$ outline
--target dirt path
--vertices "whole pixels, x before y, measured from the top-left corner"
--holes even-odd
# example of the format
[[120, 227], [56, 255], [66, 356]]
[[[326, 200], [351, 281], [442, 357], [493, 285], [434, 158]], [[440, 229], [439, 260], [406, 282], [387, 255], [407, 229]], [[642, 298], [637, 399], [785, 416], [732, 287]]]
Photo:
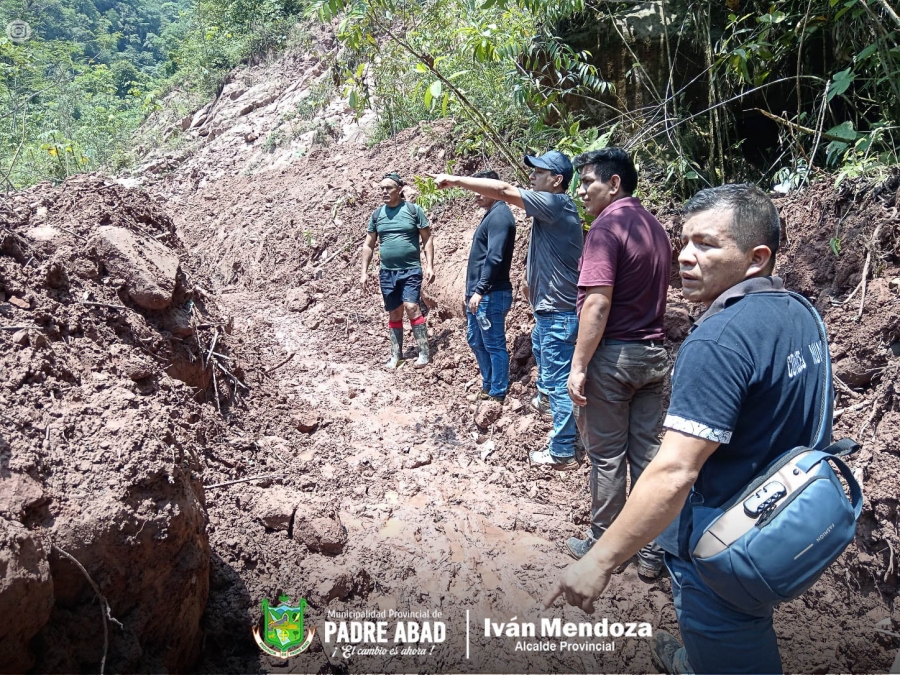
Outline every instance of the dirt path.
[[[313, 127], [271, 152], [266, 134], [291, 115], [310, 83], [330, 75], [317, 59], [302, 58], [251, 69], [230, 83], [217, 104], [198, 115], [180, 152], [144, 167], [132, 190], [97, 175], [21, 192], [0, 210], [0, 320], [0, 336], [0, 416], [0, 570], [0, 613], [18, 617], [22, 605], [36, 608], [28, 620], [0, 624], [0, 657], [19, 671], [73, 672], [98, 669], [103, 642], [94, 591], [78, 570], [45, 544], [47, 536], [82, 562], [124, 626], [111, 628], [107, 670], [233, 672], [648, 672], [652, 669], [646, 637], [577, 640], [615, 645], [610, 652], [533, 653], [515, 650], [515, 638], [485, 636], [483, 618], [506, 623], [554, 618], [587, 623], [584, 613], [566, 606], [539, 613], [538, 602], [568, 561], [561, 542], [585, 531], [589, 504], [587, 467], [565, 474], [532, 468], [526, 458], [546, 440], [548, 425], [527, 404], [534, 391], [530, 312], [519, 298], [508, 319], [512, 379], [506, 406], [472, 404], [478, 375], [460, 316], [462, 274], [478, 212], [471, 200], [419, 195], [434, 228], [440, 282], [430, 290], [431, 367], [386, 372], [387, 333], [379, 296], [356, 289], [357, 245], [378, 196], [374, 186], [386, 169], [410, 176], [445, 170], [456, 145], [452, 119], [417, 126], [368, 148], [352, 112], [338, 99], [309, 124], [340, 126], [345, 132], [313, 144]], [[789, 287], [811, 298], [826, 320], [838, 386], [836, 434], [864, 442], [852, 465], [864, 474], [866, 501], [855, 542], [804, 597], [777, 609], [775, 623], [787, 672], [886, 672], [897, 653], [900, 534], [900, 224], [896, 177], [882, 184], [823, 182], [778, 201], [787, 236], [776, 268]], [[251, 637], [264, 598], [274, 601], [282, 594], [308, 600], [307, 623], [323, 633], [329, 613], [422, 610], [447, 624], [446, 641], [424, 655], [345, 656], [316, 639], [311, 650], [286, 664], [263, 655]], [[98, 258], [94, 238], [99, 227], [113, 225], [164, 244], [181, 262], [170, 307], [162, 312], [135, 306], [129, 279]], [[631, 567], [613, 579], [592, 621], [647, 622], [655, 629], [677, 631], [668, 578], [646, 584]], [[671, 352], [675, 354], [695, 310], [681, 300], [675, 275], [667, 318]], [[523, 269], [527, 229], [519, 229], [513, 272]], [[456, 158], [455, 171], [485, 169], [474, 158]], [[675, 242], [678, 223], [662, 214]], [[840, 256], [829, 244], [840, 237]]]
[[[538, 620], [538, 602], [555, 576], [570, 560], [560, 552], [560, 540], [580, 531], [567, 519], [570, 509], [565, 495], [585, 495], [586, 467], [575, 476], [527, 469], [521, 459], [511, 464], [486, 452], [495, 441], [479, 439], [471, 420], [460, 416], [459, 409], [420, 384], [428, 376], [405, 365], [395, 373], [381, 369], [368, 358], [343, 360], [329, 354], [318, 332], [307, 329], [296, 313], [274, 312], [247, 292], [223, 293], [220, 301], [227, 311], [242, 317], [235, 322], [233, 338], [258, 341], [262, 332], [279, 346], [265, 361], [271, 368], [288, 352], [296, 356], [272, 376], [273, 396], [286, 399], [293, 410], [314, 410], [322, 417], [322, 427], [279, 459], [265, 458], [265, 472], [285, 461], [283, 485], [304, 489], [300, 511], [312, 503], [336, 508], [348, 541], [339, 556], [307, 555], [295, 565], [268, 565], [248, 579], [242, 574], [251, 601], [250, 614], [263, 596], [274, 598], [280, 592], [310, 598], [309, 624], [321, 625], [328, 609], [413, 609], [443, 612], [450, 634], [447, 644], [419, 666], [432, 670], [554, 669], [553, 663], [522, 656], [516, 661], [485, 662], [482, 615], [504, 620], [517, 616]], [[239, 526], [268, 559], [302, 556], [294, 541], [253, 521], [253, 509], [241, 510], [236, 504], [256, 503], [265, 489], [236, 484], [226, 495], [208, 500], [214, 551], [232, 537]], [[659, 623], [662, 613], [670, 625], [673, 611], [664, 612], [668, 581], [644, 584], [631, 568], [614, 580], [600, 611], [611, 619]], [[558, 662], [554, 668], [646, 670], [650, 665], [646, 640], [620, 641], [618, 654], [580, 656], [576, 663]], [[484, 650], [473, 665], [462, 658], [466, 609], [470, 612], [473, 631], [471, 651]], [[371, 663], [384, 670], [409, 668], [405, 662], [387, 663], [382, 659]], [[305, 656], [301, 670], [317, 660], [324, 666], [324, 653]], [[558, 610], [540, 615], [573, 617], [580, 610]], [[531, 421], [537, 415], [526, 413], [522, 418]], [[263, 408], [252, 412], [265, 417]]]
[[[204, 669], [308, 672], [349, 667], [353, 671], [407, 672], [418, 669], [453, 672], [648, 672], [651, 668], [647, 639], [619, 639], [611, 653], [527, 654], [513, 650], [514, 640], [484, 637], [483, 617], [537, 621], [543, 616], [578, 622], [590, 620], [579, 609], [559, 607], [543, 613], [538, 605], [551, 581], [570, 560], [560, 551], [564, 538], [580, 532], [573, 503], [587, 501], [587, 467], [574, 475], [534, 470], [526, 464], [527, 447], [496, 436], [498, 448], [486, 456], [468, 405], [447, 394], [465, 388], [434, 381], [433, 373], [402, 367], [396, 374], [380, 368], [380, 307], [371, 307], [357, 318], [358, 341], [343, 349], [339, 343], [350, 329], [311, 330], [314, 319], [275, 307], [251, 292], [239, 291], [220, 295], [225, 311], [237, 316], [233, 336], [238, 343], [271, 345], [256, 368], [276, 366], [288, 352], [296, 355], [264, 384], [264, 398], [255, 400], [235, 428], [260, 427], [262, 439], [276, 426], [271, 401], [282, 401], [280, 416], [317, 414], [322, 421], [316, 431], [267, 454], [259, 469], [285, 473], [267, 489], [241, 483], [208, 499], [212, 549], [223, 556], [214, 567], [208, 618], [224, 606], [244, 611], [243, 637], [237, 623], [222, 638], [230, 641], [234, 656], [223, 661], [208, 649]], [[300, 656], [287, 666], [263, 656], [247, 638], [250, 622], [259, 621], [259, 601], [284, 593], [309, 600], [308, 625], [322, 627], [329, 614], [346, 610], [424, 610], [441, 613], [448, 626], [448, 641], [426, 657], [342, 657], [326, 654], [336, 643]], [[886, 645], [871, 642], [873, 623], [891, 612], [879, 595], [846, 585], [852, 574], [845, 564], [836, 565], [808, 595], [781, 608], [775, 618], [788, 671], [827, 672], [843, 667], [855, 672], [886, 669], [891, 657]], [[267, 529], [259, 521], [267, 492], [281, 487], [300, 492], [294, 528], [304, 512], [334, 509], [348, 536], [338, 555], [312, 553], [283, 531]], [[668, 579], [646, 584], [631, 567], [613, 579], [592, 620], [649, 622], [655, 629], [676, 629]], [[240, 600], [216, 578], [239, 577]], [[469, 615], [472, 660], [465, 660], [466, 611]], [[522, 405], [518, 418], [539, 426], [536, 415]], [[441, 333], [451, 322], [439, 322], [432, 332]], [[438, 364], [454, 348], [438, 350]]]
[[[319, 150], [280, 170], [194, 182], [172, 181], [165, 189], [181, 235], [192, 255], [213, 279], [223, 314], [234, 316], [233, 352], [246, 372], [253, 394], [229, 410], [229, 434], [206, 449], [205, 484], [265, 473], [283, 474], [270, 482], [239, 484], [210, 493], [211, 586], [202, 671], [280, 669], [264, 658], [249, 637], [263, 597], [274, 599], [282, 592], [309, 600], [309, 624], [321, 626], [329, 612], [410, 606], [443, 613], [448, 622], [448, 644], [422, 662], [354, 659], [342, 665], [316, 649], [287, 666], [296, 670], [403, 671], [648, 671], [651, 667], [647, 639], [620, 639], [611, 653], [551, 655], [514, 652], [511, 643], [485, 637], [479, 617], [538, 621], [537, 602], [567, 561], [561, 542], [584, 531], [589, 503], [587, 469], [563, 475], [530, 467], [526, 455], [544, 441], [548, 427], [528, 406], [533, 376], [529, 334], [533, 320], [519, 299], [508, 322], [513, 379], [504, 411], [475, 410], [468, 400], [477, 374], [456, 303], [459, 275], [477, 213], [466, 199], [431, 206], [441, 287], [433, 292], [437, 306], [428, 319], [435, 363], [420, 372], [406, 366], [391, 374], [380, 369], [387, 347], [384, 315], [376, 293], [363, 297], [356, 287], [356, 245], [376, 197], [372, 185], [386, 166], [409, 176], [441, 168], [452, 126], [443, 122], [406, 131], [370, 149], [340, 145]], [[885, 671], [893, 659], [892, 637], [874, 630], [878, 621], [894, 621], [897, 575], [888, 558], [889, 544], [900, 550], [891, 486], [900, 484], [892, 464], [893, 412], [886, 413], [860, 462], [871, 472], [867, 485], [873, 500], [863, 517], [860, 538], [804, 597], [781, 607], [775, 616], [785, 668], [795, 672]], [[841, 259], [828, 258], [827, 243], [848, 199], [824, 185], [781, 205], [791, 242], [778, 263], [790, 286], [815, 299], [829, 325], [837, 367], [871, 374], [895, 371], [882, 346], [896, 339], [896, 302], [883, 279], [873, 281], [866, 321], [860, 326], [830, 298], [849, 295], [859, 278], [867, 217], [844, 219], [847, 250]], [[647, 621], [656, 629], [676, 630], [668, 579], [646, 584], [630, 569], [614, 580], [594, 615], [612, 621]], [[884, 379], [851, 381], [858, 390], [842, 397], [840, 407], [860, 399], [894, 401]], [[691, 310], [672, 288], [672, 351], [677, 349]], [[859, 407], [845, 414], [835, 433], [856, 435], [868, 414]], [[550, 616], [587, 621], [579, 610], [557, 607]], [[465, 661], [466, 609], [469, 613], [472, 661]], [[261, 375], [296, 350], [295, 358], [268, 377]], [[526, 235], [518, 243], [514, 269], [521, 269]], [[893, 238], [880, 243], [885, 252], [897, 245]], [[496, 445], [484, 458], [487, 439]], [[879, 217], [890, 209], [875, 203]]]

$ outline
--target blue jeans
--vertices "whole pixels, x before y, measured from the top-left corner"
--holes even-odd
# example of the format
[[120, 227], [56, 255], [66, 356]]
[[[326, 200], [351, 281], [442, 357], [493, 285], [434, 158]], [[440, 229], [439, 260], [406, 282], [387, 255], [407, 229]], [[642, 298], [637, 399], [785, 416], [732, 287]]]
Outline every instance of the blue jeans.
[[578, 330], [578, 319], [575, 311], [569, 312], [535, 312], [536, 323], [532, 335], [532, 346], [537, 366], [538, 376], [537, 385], [538, 391], [549, 397], [553, 421], [553, 427], [548, 444], [550, 453], [555, 457], [564, 458], [574, 457], [575, 451], [574, 444], [576, 433], [576, 425], [573, 413], [573, 405], [568, 393], [567, 386]]
[[702, 581], [692, 563], [666, 553], [665, 562], [670, 571], [675, 607], [684, 648], [677, 653], [675, 659], [677, 671], [693, 673], [751, 673], [762, 674], [783, 672], [773, 625], [773, 608], [751, 615], [737, 608], [715, 593]]
[[[492, 396], [506, 396], [509, 384], [509, 355], [506, 343], [505, 318], [512, 304], [512, 290], [501, 290], [487, 293], [483, 296], [475, 316], [467, 310], [467, 341], [475, 355], [482, 378], [482, 389]], [[491, 325], [487, 328], [483, 327], [488, 321]]]

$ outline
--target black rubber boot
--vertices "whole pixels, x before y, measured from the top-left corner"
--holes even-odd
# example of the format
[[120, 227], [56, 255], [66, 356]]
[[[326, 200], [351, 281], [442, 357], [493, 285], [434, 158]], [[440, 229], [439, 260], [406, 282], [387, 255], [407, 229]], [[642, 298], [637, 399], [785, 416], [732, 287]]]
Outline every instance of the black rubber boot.
[[390, 328], [391, 357], [385, 364], [387, 368], [393, 369], [398, 367], [402, 360], [403, 338], [403, 328]]
[[419, 352], [419, 356], [415, 364], [416, 367], [422, 367], [430, 363], [430, 355], [426, 323], [422, 323], [412, 327], [413, 333], [417, 341]]

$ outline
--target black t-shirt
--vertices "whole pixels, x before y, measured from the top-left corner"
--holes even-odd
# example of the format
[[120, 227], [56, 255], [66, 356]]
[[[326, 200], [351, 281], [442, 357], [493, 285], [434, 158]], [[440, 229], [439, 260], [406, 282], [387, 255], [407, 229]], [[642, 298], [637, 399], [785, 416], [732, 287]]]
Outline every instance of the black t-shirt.
[[[816, 320], [798, 300], [780, 290], [734, 296], [727, 305], [697, 326], [681, 346], [673, 369], [671, 402], [663, 426], [696, 437], [722, 443], [702, 467], [694, 487], [706, 507], [721, 507], [776, 458], [794, 447], [814, 444], [825, 383], [821, 364], [828, 346], [822, 343]], [[689, 505], [657, 542], [671, 554], [685, 556], [691, 529]], [[829, 418], [824, 432], [830, 441], [831, 427]]]
[[468, 262], [465, 295], [467, 301], [475, 293], [483, 295], [495, 290], [511, 290], [510, 272], [514, 248], [516, 230], [515, 221], [510, 209], [505, 202], [497, 201], [486, 212], [474, 234]]

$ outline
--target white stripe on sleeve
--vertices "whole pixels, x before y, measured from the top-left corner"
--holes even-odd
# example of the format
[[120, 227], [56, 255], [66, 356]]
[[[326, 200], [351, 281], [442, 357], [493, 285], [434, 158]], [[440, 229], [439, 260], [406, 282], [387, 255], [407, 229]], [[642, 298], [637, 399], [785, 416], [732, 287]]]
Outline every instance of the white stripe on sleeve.
[[732, 435], [732, 430], [726, 430], [716, 429], [705, 424], [674, 415], [667, 414], [663, 423], [663, 427], [667, 428], [699, 438], [711, 441], [725, 444], [730, 443]]

